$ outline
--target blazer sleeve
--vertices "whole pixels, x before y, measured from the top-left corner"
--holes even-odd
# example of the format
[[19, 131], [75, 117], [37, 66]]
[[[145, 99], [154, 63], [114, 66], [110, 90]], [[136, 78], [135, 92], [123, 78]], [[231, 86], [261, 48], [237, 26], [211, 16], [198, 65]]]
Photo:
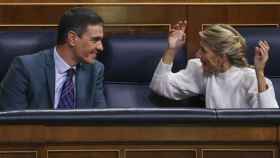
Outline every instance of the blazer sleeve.
[[6, 75], [2, 81], [0, 85], [0, 109], [4, 111], [11, 110], [19, 110], [26, 109], [28, 105], [27, 96], [29, 83], [28, 74], [24, 67], [24, 65], [22, 62], [20, 57], [16, 57], [13, 61]]
[[98, 63], [98, 67], [96, 73], [97, 71], [96, 76], [96, 84], [95, 91], [96, 89], [95, 96], [95, 104], [97, 108], [105, 108], [107, 106], [104, 94], [104, 89], [103, 85], [104, 77], [104, 65], [100, 63], [99, 65]]

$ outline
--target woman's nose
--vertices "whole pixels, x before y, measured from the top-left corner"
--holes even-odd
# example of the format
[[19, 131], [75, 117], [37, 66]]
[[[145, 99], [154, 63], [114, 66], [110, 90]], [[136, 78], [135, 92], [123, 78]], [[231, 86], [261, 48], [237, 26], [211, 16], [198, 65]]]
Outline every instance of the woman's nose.
[[202, 56], [201, 50], [199, 49], [195, 54], [196, 59], [197, 58], [201, 58]]

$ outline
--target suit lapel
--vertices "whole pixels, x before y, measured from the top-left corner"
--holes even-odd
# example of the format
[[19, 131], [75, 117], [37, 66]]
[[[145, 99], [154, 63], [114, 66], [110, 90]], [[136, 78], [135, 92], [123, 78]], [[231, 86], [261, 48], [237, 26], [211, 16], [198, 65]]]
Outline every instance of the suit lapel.
[[91, 97], [90, 91], [92, 87], [88, 87], [88, 85], [92, 85], [94, 84], [89, 84], [89, 82], [95, 82], [90, 79], [91, 74], [90, 67], [86, 64], [81, 64], [83, 63], [79, 64], [78, 69], [76, 76], [76, 103], [78, 108], [88, 108], [88, 107], [91, 102], [90, 99], [91, 101], [90, 95]]
[[48, 87], [51, 103], [53, 106], [54, 104], [55, 87], [55, 67], [53, 53], [53, 49], [49, 49], [49, 51], [50, 52], [46, 53], [46, 64], [45, 71], [47, 78]]
[[[96, 88], [92, 86], [92, 85], [96, 85], [94, 83], [90, 83], [90, 84], [87, 82], [95, 82], [92, 77], [92, 80], [91, 77], [93, 72], [94, 74], [94, 70], [91, 70], [91, 66], [89, 66], [86, 64], [81, 64], [77, 67], [76, 80], [76, 103], [79, 109], [80, 108], [87, 108], [91, 107], [92, 101], [93, 98], [88, 98], [94, 95], [92, 93], [91, 95], [91, 90]], [[46, 62], [45, 71], [47, 78], [48, 87], [49, 95], [51, 102], [53, 108], [54, 103], [55, 87], [55, 69], [54, 58], [53, 53], [54, 55], [53, 49], [49, 49], [49, 53], [46, 53]], [[91, 85], [91, 86], [92, 87], [88, 87], [88, 85]]]

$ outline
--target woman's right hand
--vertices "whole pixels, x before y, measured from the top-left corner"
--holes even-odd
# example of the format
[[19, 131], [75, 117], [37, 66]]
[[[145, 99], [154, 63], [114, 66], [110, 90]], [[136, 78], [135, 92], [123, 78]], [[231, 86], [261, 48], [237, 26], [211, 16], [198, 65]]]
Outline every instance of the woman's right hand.
[[172, 27], [170, 30], [168, 40], [168, 48], [165, 52], [162, 59], [163, 63], [167, 64], [171, 64], [173, 61], [177, 52], [177, 49], [183, 46], [185, 43], [186, 36], [185, 33], [187, 25], [187, 21], [179, 21], [178, 23], [173, 26]]
[[185, 33], [187, 25], [187, 21], [186, 20], [184, 21], [180, 21], [176, 24], [173, 26], [172, 27], [169, 33], [168, 42], [168, 48], [171, 49], [176, 49], [182, 47], [185, 43], [186, 39], [186, 35]]

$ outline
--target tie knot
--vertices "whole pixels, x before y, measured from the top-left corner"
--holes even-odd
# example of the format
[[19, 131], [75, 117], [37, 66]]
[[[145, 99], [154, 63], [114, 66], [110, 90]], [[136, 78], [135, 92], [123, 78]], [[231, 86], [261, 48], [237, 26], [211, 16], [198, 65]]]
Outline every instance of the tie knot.
[[67, 70], [67, 76], [71, 78], [72, 78], [75, 73], [75, 69], [71, 68]]

